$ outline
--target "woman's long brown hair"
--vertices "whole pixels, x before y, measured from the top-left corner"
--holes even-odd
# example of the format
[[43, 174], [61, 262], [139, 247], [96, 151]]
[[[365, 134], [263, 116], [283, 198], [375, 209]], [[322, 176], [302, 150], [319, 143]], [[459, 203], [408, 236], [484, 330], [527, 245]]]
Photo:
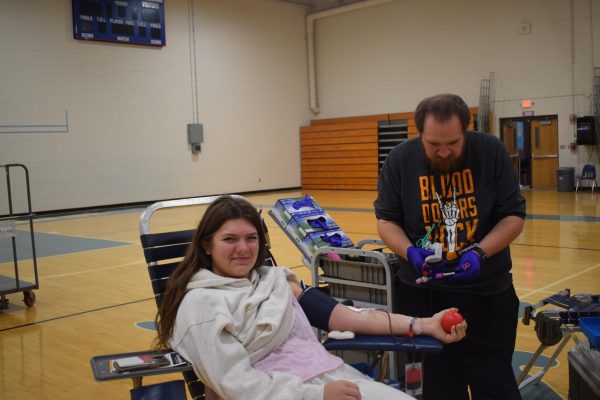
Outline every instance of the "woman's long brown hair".
[[201, 219], [195, 232], [191, 243], [187, 250], [184, 258], [169, 278], [155, 321], [157, 331], [156, 348], [170, 348], [169, 341], [172, 337], [178, 309], [187, 291], [187, 286], [191, 278], [202, 268], [211, 269], [211, 257], [206, 253], [202, 244], [210, 243], [216, 231], [226, 222], [233, 219], [244, 219], [251, 223], [256, 229], [259, 237], [259, 248], [255, 267], [262, 265], [266, 254], [266, 244], [265, 233], [260, 215], [253, 205], [244, 199], [228, 196], [222, 196], [209, 205], [204, 215]]

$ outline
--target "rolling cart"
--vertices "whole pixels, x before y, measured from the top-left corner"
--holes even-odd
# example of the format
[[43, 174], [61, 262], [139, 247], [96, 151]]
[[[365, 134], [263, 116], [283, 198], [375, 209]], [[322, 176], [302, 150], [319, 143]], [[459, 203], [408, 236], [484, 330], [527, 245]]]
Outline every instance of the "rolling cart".
[[[381, 251], [385, 246], [381, 240], [369, 239], [360, 241], [352, 247], [320, 247], [311, 254], [306, 248], [301, 245], [301, 241], [290, 233], [271, 210], [269, 214], [278, 226], [295, 245], [301, 253], [304, 264], [308, 266], [311, 271], [313, 286], [328, 286], [330, 295], [338, 300], [352, 300], [358, 307], [380, 308], [393, 313], [393, 291], [392, 268], [398, 261], [397, 255]], [[380, 248], [370, 250], [366, 248], [371, 244]]]
[[[278, 226], [295, 245], [302, 255], [303, 262], [311, 269], [312, 286], [326, 288], [330, 296], [341, 302], [351, 301], [353, 305], [362, 308], [381, 309], [391, 313], [395, 311], [393, 299], [394, 286], [393, 273], [394, 269], [400, 261], [396, 254], [383, 251], [386, 246], [380, 239], [369, 239], [360, 241], [351, 247], [319, 247], [311, 253], [302, 244], [302, 240], [291, 234], [271, 210], [269, 214]], [[396, 380], [399, 376], [397, 352], [412, 353], [438, 353], [442, 351], [442, 345], [438, 340], [428, 336], [402, 337], [358, 335], [356, 339], [346, 340], [327, 339], [323, 344], [329, 350], [340, 350], [351, 354], [342, 353], [342, 359], [351, 364], [358, 360], [354, 351], [363, 352], [358, 358], [363, 358], [365, 350], [372, 352], [367, 355], [367, 363], [372, 364], [376, 361], [372, 354], [374, 350], [387, 352], [390, 361], [387, 366], [389, 377]]]
[[[6, 262], [8, 268], [2, 267], [0, 270], [0, 310], [8, 308], [9, 301], [6, 297], [7, 294], [22, 292], [24, 296], [23, 301], [29, 307], [35, 303], [36, 297], [33, 290], [39, 288], [33, 221], [34, 215], [32, 211], [30, 190], [29, 173], [27, 167], [21, 164], [7, 164], [5, 165], [0, 165], [5, 170], [6, 178], [6, 188], [8, 203], [8, 207], [7, 214], [0, 215], [0, 244], [5, 245], [12, 249], [12, 275], [4, 275], [11, 269]], [[27, 205], [27, 212], [16, 212], [13, 198], [13, 189], [11, 185], [11, 169], [22, 169], [24, 173]], [[32, 283], [22, 279], [23, 274], [20, 270], [17, 244], [18, 240], [18, 235], [29, 235], [23, 242], [19, 241], [19, 245], [27, 246], [29, 241], [31, 248], [32, 269], [34, 282]], [[16, 230], [17, 221], [27, 221], [29, 224], [29, 233]]]

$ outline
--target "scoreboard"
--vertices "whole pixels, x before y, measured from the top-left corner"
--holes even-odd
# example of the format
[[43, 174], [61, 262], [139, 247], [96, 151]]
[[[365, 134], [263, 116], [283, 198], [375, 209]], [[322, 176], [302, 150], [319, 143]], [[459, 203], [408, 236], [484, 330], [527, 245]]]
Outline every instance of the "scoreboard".
[[115, 42], [130, 44], [156, 46], [160, 47], [166, 45], [165, 34], [164, 5], [163, 0], [129, 0], [125, 1], [111, 0], [72, 0], [73, 10], [73, 29], [75, 39]]

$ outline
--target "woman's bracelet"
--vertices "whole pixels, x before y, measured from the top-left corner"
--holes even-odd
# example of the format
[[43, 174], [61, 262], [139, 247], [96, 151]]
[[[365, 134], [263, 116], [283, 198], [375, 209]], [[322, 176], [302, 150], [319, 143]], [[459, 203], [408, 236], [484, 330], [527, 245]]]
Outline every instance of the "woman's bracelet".
[[[409, 323], [407, 335], [408, 337], [412, 337], [416, 335], [423, 335], [425, 330], [425, 323], [424, 318], [416, 317], [411, 317], [409, 321]], [[418, 324], [417, 322], [418, 319]]]
[[416, 318], [417, 317], [412, 317], [409, 322], [408, 330], [407, 335], [409, 337], [413, 337], [415, 334], [414, 329], [414, 325]]

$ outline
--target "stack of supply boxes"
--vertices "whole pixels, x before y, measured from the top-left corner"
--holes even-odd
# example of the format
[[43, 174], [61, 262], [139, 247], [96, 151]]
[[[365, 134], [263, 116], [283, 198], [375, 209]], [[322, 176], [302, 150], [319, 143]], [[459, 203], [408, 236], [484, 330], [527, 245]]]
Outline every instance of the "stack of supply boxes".
[[[337, 247], [354, 248], [354, 244], [333, 220], [315, 201], [310, 195], [304, 197], [283, 199], [278, 200], [270, 213], [280, 227], [294, 243], [304, 256], [304, 260], [313, 273], [320, 269], [323, 273], [316, 276], [318, 286], [340, 301], [346, 299], [354, 301], [357, 306], [364, 307], [382, 308], [391, 310], [387, 303], [386, 290], [386, 276], [384, 267], [376, 257], [370, 257], [363, 252], [358, 255], [351, 255], [329, 252], [325, 257], [313, 258], [315, 251], [323, 247]], [[365, 365], [374, 365], [379, 356], [376, 351], [344, 350], [335, 352], [348, 363], [352, 364], [361, 363]]]
[[311, 196], [307, 195], [303, 197], [277, 200], [272, 213], [279, 224], [290, 236], [304, 255], [310, 258], [315, 251], [320, 247], [353, 247], [353, 243], [348, 237], [331, 218], [315, 201]]

